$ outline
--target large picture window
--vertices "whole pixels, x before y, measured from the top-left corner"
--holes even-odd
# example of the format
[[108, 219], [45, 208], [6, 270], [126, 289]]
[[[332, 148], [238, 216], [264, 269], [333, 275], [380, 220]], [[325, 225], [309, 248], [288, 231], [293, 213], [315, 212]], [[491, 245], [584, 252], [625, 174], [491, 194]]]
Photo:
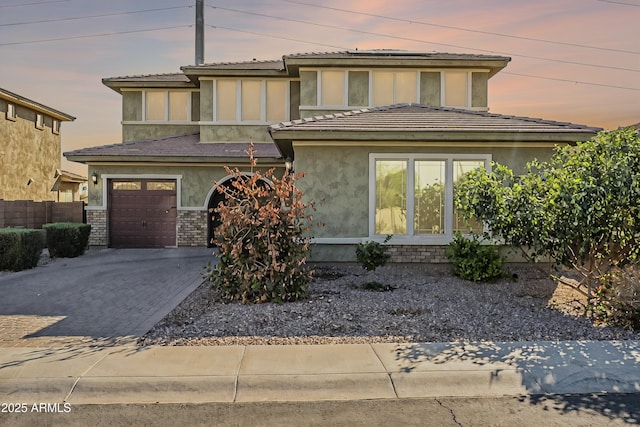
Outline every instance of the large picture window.
[[412, 71], [408, 72], [374, 71], [372, 74], [372, 106], [380, 106], [401, 103], [415, 103], [418, 99], [418, 74]]
[[464, 219], [461, 213], [454, 211], [453, 198], [457, 182], [463, 174], [477, 168], [489, 168], [490, 155], [438, 155], [370, 154], [370, 236], [392, 234], [397, 238], [438, 243], [443, 243], [450, 239], [454, 232], [459, 231], [465, 234], [482, 232], [483, 226], [481, 222], [474, 220], [468, 221]]

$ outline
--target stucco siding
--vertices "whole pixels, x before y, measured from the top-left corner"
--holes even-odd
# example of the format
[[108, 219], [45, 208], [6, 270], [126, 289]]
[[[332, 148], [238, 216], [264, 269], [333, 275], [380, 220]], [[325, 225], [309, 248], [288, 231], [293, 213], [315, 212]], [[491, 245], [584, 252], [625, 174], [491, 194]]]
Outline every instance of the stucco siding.
[[369, 105], [369, 71], [350, 71], [348, 75], [348, 105], [356, 107], [367, 106]]
[[191, 125], [150, 124], [126, 124], [122, 126], [124, 142], [145, 140], [173, 136], [177, 136], [196, 133], [201, 129], [197, 124]]
[[300, 106], [317, 106], [317, 73], [314, 71], [300, 71]]
[[142, 121], [142, 91], [123, 91], [122, 94], [122, 101], [123, 121]]
[[441, 106], [441, 80], [439, 72], [420, 72], [420, 103], [431, 106]]
[[472, 72], [472, 107], [484, 108], [488, 107], [488, 73]]
[[247, 142], [250, 138], [256, 141], [272, 141], [265, 125], [218, 125], [214, 126], [208, 125], [202, 125], [200, 128], [200, 141], [205, 142], [232, 141], [238, 141]]
[[209, 121], [213, 120], [213, 112], [214, 108], [213, 103], [213, 80], [201, 80], [200, 85], [200, 120], [205, 121]]
[[52, 132], [52, 118], [44, 115], [44, 128], [40, 129], [35, 127], [36, 112], [16, 104], [16, 121], [6, 119], [7, 102], [0, 99], [0, 182], [0, 199], [9, 200], [32, 200], [36, 201], [55, 200], [56, 195], [51, 189], [55, 181], [56, 169], [60, 169], [61, 143], [60, 135]]

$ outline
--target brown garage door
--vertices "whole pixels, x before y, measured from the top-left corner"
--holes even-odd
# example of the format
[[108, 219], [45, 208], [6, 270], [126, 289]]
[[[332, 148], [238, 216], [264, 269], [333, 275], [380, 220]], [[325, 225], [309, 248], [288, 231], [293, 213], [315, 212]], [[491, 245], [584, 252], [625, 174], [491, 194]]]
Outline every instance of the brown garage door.
[[109, 182], [109, 224], [110, 246], [118, 248], [158, 248], [176, 245], [176, 220], [177, 210], [176, 180], [128, 179], [124, 180], [114, 179]]

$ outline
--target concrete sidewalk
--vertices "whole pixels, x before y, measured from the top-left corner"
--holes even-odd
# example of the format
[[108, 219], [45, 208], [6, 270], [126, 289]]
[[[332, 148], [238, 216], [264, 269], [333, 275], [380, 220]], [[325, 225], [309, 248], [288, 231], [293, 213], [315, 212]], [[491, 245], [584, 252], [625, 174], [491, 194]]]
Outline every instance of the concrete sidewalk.
[[0, 400], [16, 402], [68, 402], [72, 404], [249, 402], [270, 401], [303, 401], [440, 397], [478, 397], [553, 394], [640, 393], [640, 341], [572, 341], [565, 342], [382, 344], [271, 346], [171, 347], [137, 347], [133, 346], [44, 348], [1, 348], [0, 356]]

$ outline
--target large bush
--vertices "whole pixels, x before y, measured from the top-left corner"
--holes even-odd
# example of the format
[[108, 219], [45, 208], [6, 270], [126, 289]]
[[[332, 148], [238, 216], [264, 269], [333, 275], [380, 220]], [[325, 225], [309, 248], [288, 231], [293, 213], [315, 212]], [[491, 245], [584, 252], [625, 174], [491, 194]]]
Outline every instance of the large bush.
[[7, 229], [0, 229], [0, 270], [5, 270], [18, 271], [35, 267], [38, 263], [43, 249], [45, 245], [45, 232], [42, 230], [5, 228]]
[[312, 226], [312, 217], [306, 213], [311, 206], [303, 201], [303, 193], [294, 185], [303, 174], [286, 173], [281, 177], [277, 177], [272, 168], [263, 174], [253, 170], [256, 164], [252, 144], [248, 152], [253, 172], [248, 176], [239, 170], [226, 169], [232, 177], [232, 186], [217, 185], [217, 190], [226, 193], [226, 201], [214, 209], [220, 216], [221, 224], [215, 230], [215, 241], [220, 251], [220, 261], [214, 268], [209, 270], [207, 277], [215, 288], [221, 291], [225, 299], [251, 303], [295, 301], [305, 296], [312, 277], [312, 271], [305, 266], [310, 247], [310, 237], [306, 234]]
[[76, 257], [82, 255], [85, 251], [87, 247], [91, 228], [90, 224], [78, 223], [50, 223], [43, 226], [46, 231], [46, 243], [51, 257]]
[[551, 259], [559, 265], [575, 270], [582, 276], [576, 285], [571, 281], [563, 281], [559, 274], [553, 276], [582, 293], [588, 300], [587, 307], [591, 310], [598, 305], [596, 291], [613, 271], [637, 263], [640, 250], [640, 135], [634, 130], [630, 128], [600, 133], [589, 141], [572, 146], [559, 147], [548, 162], [529, 162], [525, 175], [517, 176], [506, 166], [495, 164], [491, 173], [476, 170], [469, 173], [459, 184], [455, 202], [457, 208], [488, 223], [492, 237], [501, 238], [508, 244], [522, 249], [522, 254], [530, 260]]

